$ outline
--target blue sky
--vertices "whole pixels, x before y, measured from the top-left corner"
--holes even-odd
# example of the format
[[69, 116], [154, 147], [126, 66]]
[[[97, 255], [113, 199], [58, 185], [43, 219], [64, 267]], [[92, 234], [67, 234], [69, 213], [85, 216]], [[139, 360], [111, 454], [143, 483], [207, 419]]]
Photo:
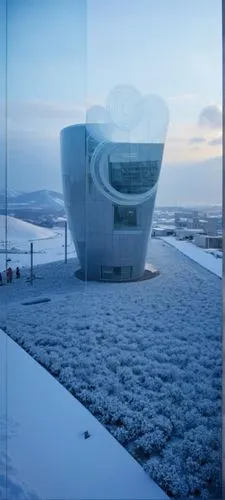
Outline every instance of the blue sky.
[[[207, 140], [218, 140], [221, 130], [208, 127], [206, 131], [198, 128], [198, 117], [202, 110], [210, 104], [220, 106], [222, 101], [222, 68], [221, 1], [217, 0], [80, 0], [8, 0], [8, 63], [9, 133], [11, 140], [12, 158], [18, 157], [18, 141], [21, 156], [24, 146], [24, 156], [31, 155], [31, 142], [37, 157], [41, 153], [43, 165], [47, 148], [52, 159], [49, 169], [49, 183], [55, 167], [59, 172], [59, 154], [57, 142], [59, 129], [63, 126], [80, 120], [85, 103], [104, 103], [107, 93], [116, 85], [126, 83], [137, 87], [143, 94], [156, 93], [167, 101], [170, 111], [169, 139], [165, 154], [165, 163], [204, 160], [221, 155], [221, 146], [209, 147]], [[190, 147], [191, 138], [205, 133], [203, 144]], [[0, 8], [1, 27], [4, 27], [4, 4], [2, 0]], [[4, 35], [0, 60], [4, 69]], [[4, 99], [4, 86], [1, 82], [0, 92]], [[32, 181], [32, 170], [28, 176]], [[30, 145], [26, 149], [28, 137]]]
[[49, 101], [74, 100], [85, 98], [86, 40], [86, 0], [8, 0], [8, 86], [9, 98], [15, 100], [42, 100]]
[[221, 42], [221, 0], [190, 0], [186, 2], [178, 0], [113, 0], [28, 0], [8, 0], [8, 48], [9, 94], [12, 99], [22, 99], [67, 100], [82, 98], [87, 87], [88, 97], [94, 100], [100, 100], [105, 97], [110, 88], [119, 83], [133, 84], [145, 93], [150, 92], [158, 93], [167, 99], [172, 96], [186, 94], [197, 94], [199, 106], [215, 100], [221, 103], [221, 59], [222, 55]]
[[88, 73], [88, 85], [94, 96], [120, 81], [134, 84], [143, 92], [157, 92], [165, 98], [176, 95], [189, 94], [197, 94], [199, 107], [211, 100], [221, 100], [221, 2], [217, 0], [190, 0], [186, 1], [174, 0], [139, 0], [117, 0], [113, 2], [101, 0], [92, 0], [88, 5], [87, 11], [88, 27], [87, 33]]

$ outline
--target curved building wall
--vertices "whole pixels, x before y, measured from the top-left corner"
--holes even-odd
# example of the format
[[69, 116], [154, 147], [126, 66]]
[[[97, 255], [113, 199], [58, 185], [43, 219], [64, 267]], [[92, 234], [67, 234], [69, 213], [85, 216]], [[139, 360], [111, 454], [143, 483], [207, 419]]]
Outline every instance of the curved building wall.
[[161, 166], [164, 144], [144, 144], [114, 143], [110, 141], [104, 141], [104, 137], [98, 142], [90, 136], [86, 125], [75, 125], [61, 130], [61, 157], [63, 184], [65, 203], [69, 226], [81, 267], [87, 279], [121, 281], [141, 278], [144, 272], [148, 241], [151, 228], [159, 175]]

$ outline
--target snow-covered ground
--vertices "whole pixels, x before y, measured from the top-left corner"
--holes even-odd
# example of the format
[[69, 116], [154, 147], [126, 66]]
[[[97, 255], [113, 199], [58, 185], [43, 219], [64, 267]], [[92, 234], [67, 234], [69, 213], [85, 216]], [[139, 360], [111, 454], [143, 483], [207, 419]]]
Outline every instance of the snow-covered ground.
[[[41, 227], [35, 225], [14, 217], [8, 216], [7, 219], [8, 239], [8, 243], [9, 249], [12, 244], [23, 243], [31, 240], [49, 238], [53, 237], [54, 233], [50, 229]], [[5, 237], [5, 224], [6, 218], [4, 215], [0, 215], [0, 243], [3, 244]]]
[[[221, 280], [217, 277], [160, 240], [151, 240], [148, 259], [160, 272], [160, 276], [152, 280], [133, 283], [114, 284], [87, 282], [81, 282], [73, 276], [78, 262], [71, 258], [66, 266], [62, 261], [39, 266], [35, 273], [40, 279], [35, 280], [32, 287], [26, 283], [26, 270], [20, 281], [0, 288], [0, 326], [6, 327], [9, 335], [52, 373], [112, 434], [144, 467], [147, 472], [166, 493], [176, 498], [206, 498], [211, 492], [214, 498], [219, 498], [221, 450]], [[52, 300], [48, 303], [25, 306], [20, 303], [29, 298], [48, 297]]]
[[[55, 228], [52, 230], [34, 225], [12, 217], [8, 217], [8, 255], [10, 265], [14, 270], [17, 266], [22, 267], [30, 267], [30, 241], [33, 241], [33, 252], [34, 250], [33, 261], [34, 265], [43, 264], [48, 262], [52, 262], [64, 259], [65, 249], [64, 243], [65, 241], [65, 237], [64, 228]], [[5, 216], [0, 216], [0, 273], [5, 267], [5, 242]], [[68, 246], [67, 251], [68, 257], [74, 257], [75, 255], [74, 246], [71, 239], [70, 233], [68, 230]]]
[[188, 257], [209, 271], [218, 276], [222, 279], [222, 259], [217, 257], [216, 252], [212, 253], [196, 246], [196, 245], [190, 242], [179, 240], [172, 236], [166, 237], [160, 237], [160, 239], [171, 245]]
[[[0, 470], [0, 500], [62, 499], [85, 500], [104, 499], [133, 500], [148, 499], [162, 500], [168, 498], [147, 475], [140, 466], [95, 418], [45, 370], [4, 333], [0, 329], [1, 377], [0, 382], [1, 396], [0, 417]], [[7, 375], [7, 399], [6, 396], [6, 373]], [[89, 437], [83, 436], [87, 430]], [[7, 373], [6, 370], [6, 355], [7, 357]]]

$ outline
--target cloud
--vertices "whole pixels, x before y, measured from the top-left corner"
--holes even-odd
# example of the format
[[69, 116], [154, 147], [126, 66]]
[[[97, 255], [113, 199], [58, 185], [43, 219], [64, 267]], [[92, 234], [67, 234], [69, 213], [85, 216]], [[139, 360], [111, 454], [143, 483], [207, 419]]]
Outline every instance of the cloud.
[[[18, 102], [9, 101], [8, 105], [7, 122], [8, 135], [12, 137], [23, 135], [32, 135], [38, 137], [58, 137], [61, 129], [66, 126], [77, 123], [83, 123], [85, 120], [86, 112], [85, 107], [82, 103], [65, 101], [60, 102], [50, 101], [24, 101]], [[5, 104], [0, 101], [0, 115], [4, 117]], [[1, 129], [3, 131], [3, 123]]]
[[201, 113], [200, 113], [198, 122], [200, 127], [204, 127], [212, 129], [221, 129], [222, 127], [222, 110], [220, 106], [216, 105], [208, 105], [202, 109]]
[[165, 146], [164, 155], [164, 161], [175, 164], [186, 162], [195, 162], [202, 161], [217, 155], [221, 155], [221, 140], [218, 139], [221, 135], [221, 129], [217, 129], [213, 128], [200, 126], [197, 118], [196, 122], [190, 121], [186, 121], [184, 116], [184, 121], [172, 120], [169, 125], [168, 134]]
[[193, 204], [203, 204], [207, 205], [214, 204], [222, 204], [222, 157], [220, 156], [200, 161], [180, 162], [179, 164], [169, 163], [164, 163], [161, 170], [156, 205], [172, 205], [174, 206], [192, 203]]
[[195, 94], [191, 93], [183, 93], [185, 94], [180, 94], [173, 96], [169, 97], [168, 100], [175, 101], [180, 101], [193, 99], [197, 96]]
[[197, 137], [191, 137], [188, 141], [189, 144], [194, 145], [201, 144], [205, 142], [205, 138], [203, 137], [198, 136], [200, 137], [195, 136]]
[[[86, 108], [85, 103], [64, 101], [60, 102], [34, 101], [10, 102], [8, 109], [8, 157], [10, 182], [19, 185], [26, 184], [28, 189], [34, 190], [36, 186], [54, 186], [55, 190], [61, 184], [59, 137], [59, 132], [65, 126], [75, 123], [81, 123], [85, 121]], [[163, 160], [163, 164], [170, 163], [175, 166], [185, 162], [196, 164], [196, 162], [205, 161], [211, 157], [221, 154], [221, 130], [213, 128], [203, 129], [196, 123], [190, 123], [177, 121], [170, 123]], [[4, 172], [3, 168], [5, 149], [5, 129], [3, 117], [3, 113], [0, 113], [0, 183]], [[4, 112], [4, 103], [0, 103], [0, 110]], [[87, 103], [88, 108], [92, 103]]]
[[176, 143], [180, 144], [184, 144], [188, 141], [187, 140], [185, 137], [181, 137], [171, 136], [173, 137], [168, 137], [167, 141], [168, 143], [172, 143], [173, 145], [173, 143], [178, 144]]
[[222, 136], [215, 138], [208, 142], [209, 145], [212, 146], [222, 145]]

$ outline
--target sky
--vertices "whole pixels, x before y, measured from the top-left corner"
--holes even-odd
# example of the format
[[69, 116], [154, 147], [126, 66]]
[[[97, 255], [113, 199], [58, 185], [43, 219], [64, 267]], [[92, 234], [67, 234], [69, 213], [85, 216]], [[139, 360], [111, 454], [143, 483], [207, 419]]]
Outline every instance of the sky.
[[[169, 109], [170, 119], [161, 174], [162, 182], [159, 186], [159, 199], [166, 203], [172, 202], [176, 195], [174, 183], [167, 190], [165, 181], [167, 177], [186, 179], [191, 165], [193, 182], [199, 182], [200, 174], [206, 167], [208, 174], [202, 177], [202, 185], [196, 194], [196, 189], [187, 193], [184, 184], [178, 199], [206, 203], [220, 203], [222, 192], [221, 182], [222, 128], [222, 67], [221, 0], [190, 0], [186, 2], [178, 0], [37, 0], [8, 0], [6, 17], [5, 0], [0, 3], [1, 42], [0, 51], [0, 66], [3, 74], [7, 75], [7, 152], [9, 179], [9, 188], [22, 190], [49, 189], [62, 190], [60, 165], [59, 132], [62, 127], [85, 120], [85, 109], [94, 104], [104, 105], [111, 88], [125, 84], [135, 87], [142, 95], [157, 94], [165, 100]], [[5, 127], [5, 82], [4, 77], [0, 84], [1, 113], [0, 124], [0, 139], [2, 146], [0, 156], [0, 166], [4, 161]], [[0, 186], [4, 182], [3, 173], [0, 177]], [[210, 196], [210, 184], [214, 188]], [[7, 41], [7, 62], [6, 57], [6, 37]]]

